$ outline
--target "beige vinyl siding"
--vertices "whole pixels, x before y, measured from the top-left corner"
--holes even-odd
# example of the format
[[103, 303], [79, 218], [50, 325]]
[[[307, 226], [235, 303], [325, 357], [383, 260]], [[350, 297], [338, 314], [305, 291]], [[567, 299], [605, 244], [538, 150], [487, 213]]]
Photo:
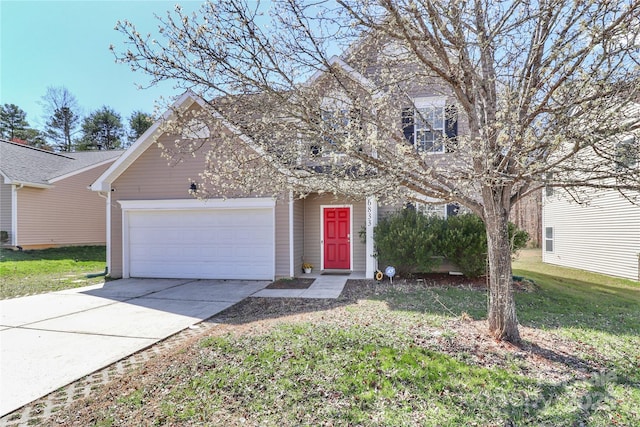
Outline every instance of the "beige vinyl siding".
[[297, 275], [302, 271], [302, 264], [304, 261], [304, 217], [305, 205], [303, 200], [297, 199], [294, 202], [294, 274]]
[[321, 239], [321, 205], [336, 205], [343, 206], [350, 205], [352, 208], [352, 235], [351, 237], [353, 249], [351, 262], [353, 271], [365, 271], [366, 267], [366, 247], [359, 237], [359, 232], [365, 224], [365, 201], [360, 201], [356, 202], [341, 199], [331, 195], [314, 195], [307, 196], [304, 202], [304, 260], [311, 263], [317, 268], [321, 268], [321, 252], [322, 248]]
[[3, 183], [4, 178], [0, 176], [0, 181], [2, 181], [0, 184], [0, 230], [8, 232], [9, 239], [8, 243], [10, 243], [12, 238], [12, 185]]
[[[189, 193], [190, 182], [200, 182], [199, 176], [205, 169], [205, 163], [206, 147], [203, 147], [196, 157], [185, 156], [182, 162], [171, 161], [162, 156], [162, 150], [154, 143], [136, 159], [134, 163], [112, 183], [111, 220], [111, 276], [117, 278], [122, 276], [122, 211], [118, 200], [150, 200], [193, 199]], [[275, 238], [276, 260], [275, 273], [279, 276], [289, 276], [288, 198], [279, 198], [276, 202], [275, 214], [276, 234]], [[158, 140], [166, 146], [173, 144], [173, 137], [165, 135]], [[212, 197], [222, 197], [224, 194], [213, 194]]]
[[55, 246], [95, 244], [101, 245], [106, 243], [106, 201], [96, 193], [87, 188], [105, 171], [110, 164], [106, 164], [55, 182], [52, 188], [41, 188], [23, 187], [17, 190], [17, 245], [28, 248]]
[[[544, 208], [543, 212], [542, 245], [543, 262], [576, 268], [640, 281], [639, 263], [640, 245], [640, 206], [634, 205], [614, 191], [601, 191], [593, 195], [588, 206], [573, 203], [562, 197], [561, 191], [550, 197], [543, 197]], [[553, 252], [546, 252], [545, 247], [545, 227], [553, 227]]]
[[396, 203], [392, 204], [379, 204], [378, 207], [378, 219], [381, 219], [403, 208], [403, 204], [401, 203]]

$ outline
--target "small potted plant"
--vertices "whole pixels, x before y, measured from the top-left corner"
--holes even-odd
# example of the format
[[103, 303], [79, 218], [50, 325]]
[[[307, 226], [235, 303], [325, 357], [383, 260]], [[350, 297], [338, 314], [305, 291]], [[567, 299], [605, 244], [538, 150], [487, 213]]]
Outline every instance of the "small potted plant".
[[306, 274], [308, 274], [312, 272], [313, 266], [312, 264], [306, 262], [302, 264], [302, 268]]

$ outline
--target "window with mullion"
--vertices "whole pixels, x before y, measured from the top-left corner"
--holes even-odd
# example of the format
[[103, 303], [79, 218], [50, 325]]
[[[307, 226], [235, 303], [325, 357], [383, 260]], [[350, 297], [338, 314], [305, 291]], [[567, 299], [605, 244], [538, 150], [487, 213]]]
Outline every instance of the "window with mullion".
[[337, 139], [348, 135], [349, 117], [349, 110], [337, 110], [335, 111], [321, 110], [322, 130], [324, 141], [331, 145], [335, 145]]
[[443, 137], [445, 130], [445, 113], [443, 107], [433, 106], [421, 108], [415, 110], [414, 126], [415, 136], [415, 142], [416, 148], [419, 152], [436, 153], [441, 153], [445, 152], [445, 146]]
[[640, 146], [633, 136], [625, 139], [617, 144], [615, 148], [615, 156], [614, 160], [615, 164], [615, 169], [618, 171], [635, 168], [640, 160]]

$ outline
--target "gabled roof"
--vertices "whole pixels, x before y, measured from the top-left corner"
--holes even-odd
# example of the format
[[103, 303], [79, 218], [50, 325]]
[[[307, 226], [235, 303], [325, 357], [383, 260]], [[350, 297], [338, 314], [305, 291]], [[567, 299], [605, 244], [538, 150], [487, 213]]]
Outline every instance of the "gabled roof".
[[0, 174], [4, 177], [7, 184], [18, 184], [35, 187], [46, 188], [50, 187], [57, 181], [107, 163], [113, 161], [123, 153], [123, 151], [102, 151], [59, 153], [50, 152], [33, 147], [4, 140], [0, 140]]
[[189, 90], [177, 99], [161, 118], [157, 120], [126, 150], [124, 154], [107, 169], [91, 186], [91, 190], [95, 191], [104, 192], [109, 191], [111, 183], [119, 176], [143, 154], [146, 150], [152, 144], [162, 131], [162, 123], [171, 118], [176, 110], [187, 110], [195, 101], [202, 106], [205, 105], [203, 100]]
[[[208, 107], [207, 103], [199, 96], [190, 91], [185, 91], [172, 105], [150, 128], [133, 143], [129, 149], [102, 174], [91, 186], [92, 191], [105, 192], [110, 191], [110, 185], [148, 149], [162, 132], [162, 124], [175, 115], [175, 111], [188, 109], [195, 103], [204, 108]], [[329, 66], [335, 66], [339, 67], [356, 82], [369, 89], [375, 89], [375, 84], [351, 67], [340, 56], [333, 56], [329, 61]], [[239, 127], [225, 119], [214, 110], [212, 116], [217, 119], [229, 130], [254, 150], [263, 155], [270, 157], [262, 149], [254, 144], [252, 139], [244, 133]], [[327, 71], [317, 71], [304, 85], [312, 85]], [[277, 167], [282, 172], [287, 175], [287, 171]]]
[[[362, 85], [364, 87], [368, 89], [375, 90], [375, 86], [373, 82], [363, 75], [357, 71], [344, 61], [341, 57], [337, 56], [333, 56], [328, 60], [328, 65], [332, 67], [337, 66], [343, 69], [343, 71], [355, 81]], [[305, 84], [305, 85], [309, 86], [316, 82], [322, 75], [326, 74], [326, 70], [319, 70], [313, 74]]]
[[[175, 111], [185, 111], [195, 103], [204, 108], [208, 107], [207, 103], [199, 96], [190, 91], [187, 91], [177, 99], [167, 111], [142, 135], [133, 143], [130, 148], [104, 172], [91, 186], [92, 191], [106, 192], [110, 190], [110, 184], [114, 181], [146, 151], [155, 141], [157, 136], [163, 132], [162, 123], [169, 120], [175, 115]], [[255, 151], [262, 155], [266, 155], [261, 148], [256, 146], [250, 138], [234, 125], [222, 117], [219, 113], [212, 111], [212, 117], [218, 120], [230, 131]]]

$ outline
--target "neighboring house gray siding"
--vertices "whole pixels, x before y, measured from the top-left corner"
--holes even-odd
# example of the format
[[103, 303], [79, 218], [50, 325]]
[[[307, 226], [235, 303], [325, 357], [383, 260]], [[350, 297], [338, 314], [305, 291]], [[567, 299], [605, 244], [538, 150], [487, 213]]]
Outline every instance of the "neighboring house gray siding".
[[0, 176], [0, 230], [8, 232], [9, 240], [7, 243], [11, 243], [12, 233], [12, 186], [3, 182], [4, 178]]
[[[639, 264], [640, 244], [640, 206], [631, 203], [615, 191], [593, 191], [589, 198], [589, 205], [580, 205], [565, 198], [562, 191], [556, 190], [556, 194], [549, 197], [543, 197], [543, 213], [542, 246], [543, 262], [570, 267], [636, 280], [640, 280]], [[547, 238], [547, 228], [552, 228], [552, 239]]]

